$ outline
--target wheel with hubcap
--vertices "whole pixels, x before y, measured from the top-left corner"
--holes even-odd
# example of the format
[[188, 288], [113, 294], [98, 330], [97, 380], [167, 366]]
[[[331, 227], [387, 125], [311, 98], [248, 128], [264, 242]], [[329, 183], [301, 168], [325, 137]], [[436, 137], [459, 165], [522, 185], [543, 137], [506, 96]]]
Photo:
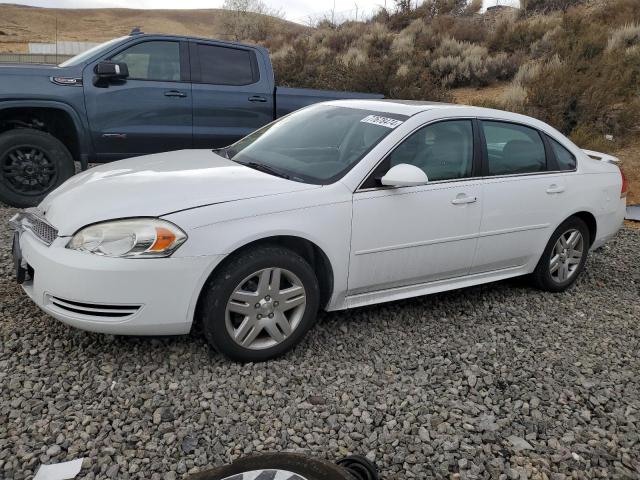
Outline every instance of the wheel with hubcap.
[[327, 461], [296, 453], [268, 453], [241, 458], [228, 465], [200, 472], [190, 476], [187, 480], [256, 480], [260, 479], [285, 480], [362, 480], [367, 478], [355, 476], [349, 470]]
[[534, 282], [539, 288], [550, 291], [559, 292], [565, 290], [574, 284], [585, 265], [590, 245], [589, 231], [585, 223], [580, 218], [572, 217], [559, 226], [553, 234], [532, 276]]
[[0, 135], [0, 199], [11, 206], [24, 207], [36, 205], [50, 192], [75, 173], [74, 161], [66, 147], [58, 140], [50, 134], [37, 130], [24, 128], [7, 131]]
[[226, 356], [239, 361], [263, 361], [282, 354], [299, 342], [316, 318], [319, 300], [318, 281], [312, 268], [303, 258], [293, 251], [276, 246], [264, 246], [243, 253], [231, 259], [206, 283], [201, 300], [200, 311], [205, 335], [210, 344]]

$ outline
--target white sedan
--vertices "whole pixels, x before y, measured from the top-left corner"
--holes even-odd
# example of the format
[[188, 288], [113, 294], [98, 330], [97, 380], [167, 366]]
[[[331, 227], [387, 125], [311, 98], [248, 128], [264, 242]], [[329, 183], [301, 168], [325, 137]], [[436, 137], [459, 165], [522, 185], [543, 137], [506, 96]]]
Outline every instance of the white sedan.
[[69, 325], [97, 332], [143, 335], [185, 334], [199, 321], [210, 344], [229, 357], [242, 361], [265, 361], [294, 347], [312, 326], [319, 308], [331, 311], [395, 300], [526, 275], [540, 288], [556, 293], [571, 287], [583, 269], [589, 251], [604, 244], [622, 226], [625, 209], [626, 183], [612, 156], [583, 151], [549, 125], [528, 117], [489, 109], [442, 104], [357, 100], [328, 102], [305, 108], [266, 126], [225, 149], [178, 151], [129, 159], [94, 168], [68, 180], [36, 208], [14, 216], [14, 256], [18, 278], [29, 297], [46, 312]]

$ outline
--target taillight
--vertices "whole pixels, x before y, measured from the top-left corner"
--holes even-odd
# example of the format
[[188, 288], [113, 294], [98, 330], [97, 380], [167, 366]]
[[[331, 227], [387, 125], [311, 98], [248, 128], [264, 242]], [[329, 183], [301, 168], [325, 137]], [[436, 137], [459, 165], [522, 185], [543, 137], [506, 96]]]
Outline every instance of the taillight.
[[626, 177], [622, 169], [620, 169], [621, 176], [622, 182], [620, 198], [624, 198], [627, 196], [628, 188], [628, 182]]

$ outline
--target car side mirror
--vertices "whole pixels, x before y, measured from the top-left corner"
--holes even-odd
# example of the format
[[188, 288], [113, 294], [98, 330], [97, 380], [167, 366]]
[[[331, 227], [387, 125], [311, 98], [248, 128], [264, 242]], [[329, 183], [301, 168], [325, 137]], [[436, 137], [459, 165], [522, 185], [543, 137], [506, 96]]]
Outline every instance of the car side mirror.
[[120, 62], [103, 61], [97, 64], [94, 69], [95, 76], [94, 79], [94, 84], [97, 86], [106, 86], [109, 82], [116, 81], [124, 81], [129, 75], [128, 67], [126, 63]]
[[386, 174], [382, 177], [381, 181], [382, 185], [388, 186], [403, 187], [422, 185], [428, 183], [428, 177], [423, 170], [413, 165], [407, 164], [398, 164], [389, 169]]

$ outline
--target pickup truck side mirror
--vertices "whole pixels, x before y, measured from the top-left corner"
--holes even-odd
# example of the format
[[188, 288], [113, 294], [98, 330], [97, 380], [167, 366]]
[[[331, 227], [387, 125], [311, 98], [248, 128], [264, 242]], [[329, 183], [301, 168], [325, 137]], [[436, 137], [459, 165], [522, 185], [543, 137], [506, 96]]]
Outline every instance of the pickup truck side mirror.
[[94, 81], [94, 85], [99, 86], [106, 87], [109, 82], [114, 81], [124, 81], [129, 75], [128, 67], [126, 63], [118, 62], [102, 61], [95, 66], [94, 70], [95, 74]]
[[398, 164], [389, 169], [386, 174], [382, 177], [381, 181], [382, 185], [388, 186], [399, 187], [417, 186], [428, 183], [428, 177], [424, 171], [414, 165], [406, 164]]

